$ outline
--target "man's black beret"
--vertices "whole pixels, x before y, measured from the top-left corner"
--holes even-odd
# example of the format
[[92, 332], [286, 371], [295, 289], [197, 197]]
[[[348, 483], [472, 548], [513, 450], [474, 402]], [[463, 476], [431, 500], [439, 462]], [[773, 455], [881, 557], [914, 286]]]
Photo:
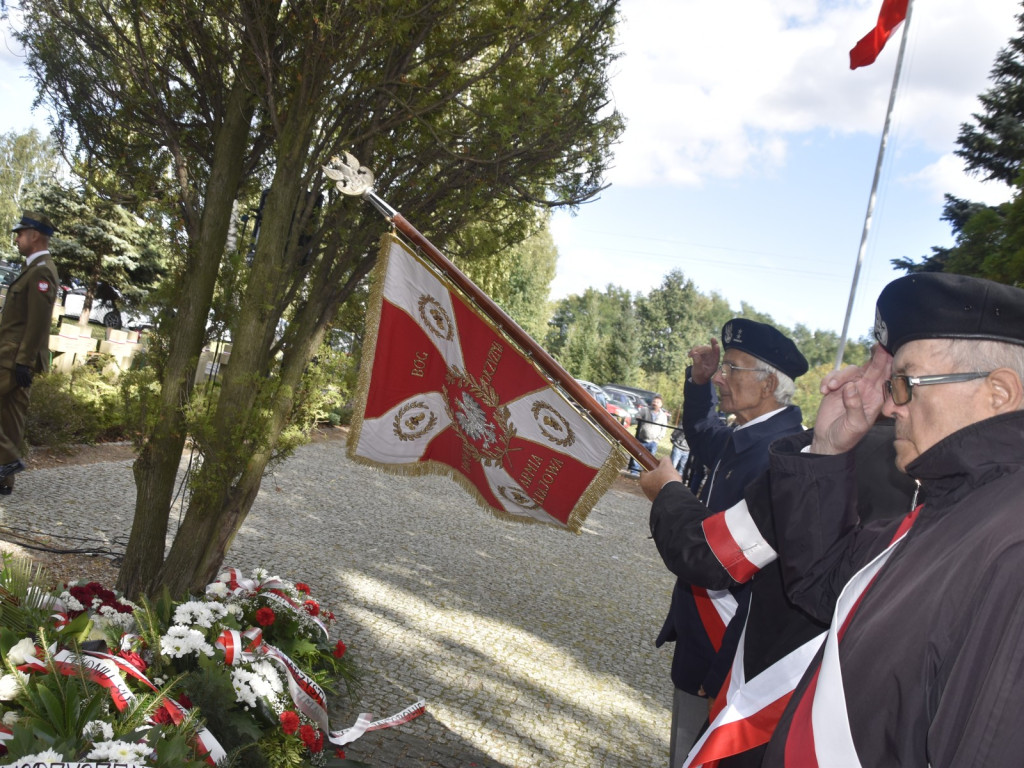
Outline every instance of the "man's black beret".
[[770, 325], [743, 318], [734, 318], [724, 325], [722, 331], [722, 343], [724, 349], [737, 349], [767, 363], [794, 380], [808, 371], [808, 361], [800, 352], [792, 340]]
[[895, 279], [883, 289], [876, 303], [875, 338], [892, 355], [907, 342], [923, 339], [968, 339], [989, 340], [1024, 345], [1024, 290], [983, 279], [947, 273], [918, 273]]

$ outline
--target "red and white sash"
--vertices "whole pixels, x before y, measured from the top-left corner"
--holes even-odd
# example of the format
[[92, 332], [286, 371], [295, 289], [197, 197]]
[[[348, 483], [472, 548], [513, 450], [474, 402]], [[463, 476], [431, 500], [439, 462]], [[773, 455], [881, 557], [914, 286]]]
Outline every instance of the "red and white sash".
[[897, 546], [905, 537], [920, 510], [920, 505], [903, 520], [889, 546], [850, 579], [841, 592], [826, 639], [822, 661], [808, 688], [804, 693], [793, 716], [785, 746], [785, 765], [796, 768], [862, 768], [854, 745], [850, 726], [839, 656], [839, 644], [860, 601]]
[[727, 626], [734, 616], [738, 607], [738, 601], [729, 590], [708, 590], [692, 585], [690, 586], [703, 627], [715, 651], [720, 651]]
[[776, 662], [749, 681], [745, 680], [743, 658], [746, 629], [745, 625], [726, 685], [726, 692], [716, 700], [710, 725], [691, 750], [683, 768], [697, 768], [726, 757], [747, 751], [768, 742], [796, 686], [814, 657], [824, 638], [824, 632], [808, 641]]

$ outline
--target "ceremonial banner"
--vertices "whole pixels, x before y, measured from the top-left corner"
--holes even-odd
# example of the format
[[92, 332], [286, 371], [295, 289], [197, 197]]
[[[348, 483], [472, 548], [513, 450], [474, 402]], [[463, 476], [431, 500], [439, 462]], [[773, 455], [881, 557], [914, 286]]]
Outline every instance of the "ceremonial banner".
[[850, 68], [854, 69], [872, 64], [880, 53], [894, 29], [906, 18], [909, 0], [883, 0], [876, 25], [869, 33], [862, 38], [850, 52]]
[[348, 443], [349, 457], [396, 474], [448, 474], [498, 517], [529, 522], [544, 522], [578, 532], [587, 514], [625, 465], [626, 459], [609, 437], [568, 402], [530, 360], [480, 311], [395, 236], [387, 235], [382, 243], [367, 314], [367, 338], [359, 378], [358, 402]]

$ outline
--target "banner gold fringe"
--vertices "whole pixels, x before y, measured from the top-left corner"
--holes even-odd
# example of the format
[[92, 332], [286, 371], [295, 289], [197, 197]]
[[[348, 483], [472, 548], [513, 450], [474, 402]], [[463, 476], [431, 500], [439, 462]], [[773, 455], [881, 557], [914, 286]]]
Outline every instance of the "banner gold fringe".
[[[523, 523], [538, 523], [579, 534], [589, 513], [629, 461], [620, 445], [609, 439], [614, 449], [578, 501], [564, 526], [554, 520], [546, 521], [523, 515], [516, 515], [490, 505], [476, 487], [466, 476], [447, 464], [431, 460], [399, 464], [386, 464], [357, 455], [356, 451], [363, 422], [377, 347], [378, 335], [383, 305], [384, 278], [388, 267], [391, 245], [395, 242], [422, 263], [459, 297], [462, 293], [434, 270], [407, 244], [393, 233], [389, 232], [382, 236], [377, 262], [370, 274], [370, 287], [365, 324], [366, 331], [357, 383], [356, 405], [353, 411], [346, 449], [348, 457], [356, 463], [391, 475], [412, 477], [429, 475], [447, 476], [458, 484], [482, 506], [498, 519]], [[493, 330], [504, 337], [499, 328], [468, 301], [468, 306]], [[516, 346], [517, 350], [543, 375], [532, 359]], [[579, 412], [578, 406], [570, 402], [570, 406]]]

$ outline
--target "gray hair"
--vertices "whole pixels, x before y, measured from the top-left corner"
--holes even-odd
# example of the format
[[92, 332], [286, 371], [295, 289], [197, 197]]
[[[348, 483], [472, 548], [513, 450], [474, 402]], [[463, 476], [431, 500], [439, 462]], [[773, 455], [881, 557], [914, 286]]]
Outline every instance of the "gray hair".
[[1024, 383], [1024, 346], [1003, 342], [988, 340], [953, 339], [948, 341], [948, 356], [956, 372], [981, 371], [992, 371], [1002, 367], [1012, 370]]
[[787, 406], [791, 404], [795, 393], [795, 384], [794, 380], [774, 367], [762, 361], [763, 367], [757, 375], [757, 381], [764, 381], [768, 376], [773, 375], [776, 377], [777, 385], [773, 393], [775, 400], [782, 406]]

